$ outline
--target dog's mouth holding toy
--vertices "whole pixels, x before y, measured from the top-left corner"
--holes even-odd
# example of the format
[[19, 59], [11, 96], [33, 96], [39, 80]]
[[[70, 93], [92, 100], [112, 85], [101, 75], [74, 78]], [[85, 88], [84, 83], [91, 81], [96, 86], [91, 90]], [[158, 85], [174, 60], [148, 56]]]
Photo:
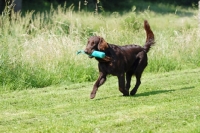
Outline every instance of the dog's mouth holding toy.
[[90, 58], [94, 58], [94, 56], [90, 55], [87, 56]]
[[87, 54], [89, 57], [90, 58], [96, 57], [97, 58], [105, 58], [105, 56], [106, 56], [104, 52], [99, 51], [95, 51], [95, 50], [91, 52], [93, 53], [86, 53], [85, 51], [81, 50], [79, 51], [77, 51], [77, 55], [81, 53]]
[[84, 53], [88, 55], [89, 58], [94, 58], [95, 56], [91, 54], [96, 50], [91, 50], [91, 52], [84, 51]]
[[109, 62], [113, 59], [110, 57], [105, 55], [105, 53], [100, 51], [95, 51], [95, 50], [91, 52], [93, 53], [89, 53], [91, 54], [84, 52], [86, 51], [80, 50], [78, 52], [77, 50], [77, 55], [81, 53], [87, 54], [89, 58], [94, 58], [92, 57], [99, 58], [97, 59], [101, 62]]
[[91, 53], [84, 51], [84, 53], [88, 55], [89, 58], [93, 58], [95, 57], [91, 54], [95, 51], [94, 50], [90, 52]]

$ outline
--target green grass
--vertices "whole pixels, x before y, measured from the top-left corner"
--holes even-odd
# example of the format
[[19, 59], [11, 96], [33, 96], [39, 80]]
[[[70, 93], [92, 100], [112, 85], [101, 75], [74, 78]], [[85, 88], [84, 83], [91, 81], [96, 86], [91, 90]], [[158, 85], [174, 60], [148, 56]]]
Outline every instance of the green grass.
[[118, 90], [116, 77], [109, 77], [106, 83], [101, 87], [100, 87], [95, 99], [91, 100], [88, 98], [94, 82], [81, 83], [66, 85], [66, 84], [37, 89], [32, 89], [17, 91], [0, 91], [0, 132], [69, 132], [111, 132], [116, 133], [127, 132], [162, 132], [169, 133], [173, 132], [178, 133], [195, 133], [200, 132], [200, 96], [199, 98], [200, 90], [200, 68], [196, 69], [192, 69], [162, 73], [153, 74], [151, 73], [144, 73], [142, 79], [142, 83], [137, 93], [134, 97], [123, 97]]
[[[135, 8], [134, 6], [132, 11], [121, 14], [117, 12], [111, 13], [102, 12], [102, 14], [95, 14], [87, 12], [75, 12], [72, 7], [68, 8], [62, 7], [45, 12], [38, 13], [28, 12], [23, 16], [19, 13], [15, 14], [10, 21], [7, 12], [3, 13], [0, 18], [0, 62], [0, 132], [110, 132], [168, 132], [193, 133], [200, 132], [200, 99], [199, 95], [200, 81], [200, 59], [200, 42], [198, 22], [198, 11], [193, 8], [189, 9], [160, 4], [156, 5], [152, 5], [148, 8], [148, 3], [144, 3], [143, 7]], [[156, 45], [148, 52], [149, 63], [142, 78], [142, 83], [135, 97], [123, 97], [118, 90], [116, 77], [109, 77], [106, 83], [99, 90], [94, 101], [88, 98], [94, 82], [98, 75], [97, 62], [84, 55], [76, 55], [76, 51], [84, 49], [86, 45], [88, 37], [92, 35], [99, 35], [105, 38], [108, 43], [123, 45], [124, 44], [136, 44], [143, 45], [146, 39], [144, 30], [142, 25], [144, 19], [148, 19], [156, 38]]]

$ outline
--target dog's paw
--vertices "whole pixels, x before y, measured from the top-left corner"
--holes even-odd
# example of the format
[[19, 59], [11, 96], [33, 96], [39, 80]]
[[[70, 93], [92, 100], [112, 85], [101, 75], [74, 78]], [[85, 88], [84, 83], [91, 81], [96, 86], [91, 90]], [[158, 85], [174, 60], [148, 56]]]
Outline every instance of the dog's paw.
[[96, 93], [91, 93], [90, 98], [90, 99], [94, 99], [96, 95]]
[[123, 96], [129, 96], [129, 92], [127, 91], [123, 93]]
[[132, 96], [134, 96], [135, 95], [137, 91], [133, 90], [130, 92], [131, 97]]

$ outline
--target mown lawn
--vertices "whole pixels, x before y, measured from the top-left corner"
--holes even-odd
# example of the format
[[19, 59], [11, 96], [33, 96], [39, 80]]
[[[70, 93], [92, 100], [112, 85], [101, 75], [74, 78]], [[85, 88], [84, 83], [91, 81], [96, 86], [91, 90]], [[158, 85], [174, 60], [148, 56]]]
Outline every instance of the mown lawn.
[[118, 90], [117, 85], [117, 81], [115, 77], [109, 77], [107, 82], [100, 88], [95, 99], [91, 100], [89, 98], [89, 94], [94, 83], [85, 83], [68, 85], [66, 84], [38, 89], [32, 89], [16, 91], [11, 91], [7, 92], [3, 91], [0, 92], [0, 132], [12, 132], [16, 133], [21, 132], [58, 132], [92, 132], [96, 133], [101, 132], [118, 133], [141, 132], [155, 132], [196, 133], [200, 132], [200, 69], [189, 69], [191, 70], [175, 71], [167, 73], [159, 73], [155, 74], [149, 73], [144, 73], [142, 79], [142, 83], [138, 92], [135, 97], [123, 97]]

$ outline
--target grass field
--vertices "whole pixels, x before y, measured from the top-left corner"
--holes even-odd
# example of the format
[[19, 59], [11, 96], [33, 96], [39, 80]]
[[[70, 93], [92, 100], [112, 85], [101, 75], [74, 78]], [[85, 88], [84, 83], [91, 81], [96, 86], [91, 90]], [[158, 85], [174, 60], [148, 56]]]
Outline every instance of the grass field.
[[[2, 13], [0, 17], [0, 126], [0, 133], [12, 132], [16, 133], [27, 132], [59, 132], [89, 132], [100, 133], [104, 132], [115, 133], [143, 132], [148, 133], [154, 132], [165, 133], [200, 133], [200, 67], [200, 34], [198, 10], [193, 7], [189, 8], [177, 7], [170, 5], [146, 3], [140, 4], [139, 9], [134, 5], [131, 12], [120, 13], [116, 12], [110, 13], [104, 12], [97, 14], [82, 11], [78, 12], [74, 11], [72, 6], [69, 8], [59, 6], [57, 9], [52, 9], [48, 12], [32, 12], [20, 13], [14, 14], [10, 19], [8, 12]], [[149, 63], [143, 74], [142, 83], [136, 95], [132, 97], [123, 97], [118, 90], [118, 85], [116, 77], [109, 77], [106, 83], [99, 90], [94, 100], [90, 100], [89, 96], [94, 82], [98, 75], [97, 63], [94, 59], [90, 59], [85, 55], [76, 55], [77, 50], [81, 50], [85, 48], [89, 36], [96, 35], [100, 35], [109, 43], [117, 44], [121, 45], [126, 44], [136, 44], [143, 45], [146, 39], [145, 32], [142, 25], [145, 18], [148, 20], [155, 35], [156, 41], [156, 45], [148, 52]]]
[[43, 88], [6, 92], [4, 91], [0, 93], [0, 133], [7, 132], [53, 132], [91, 132], [98, 133], [105, 132], [116, 133], [143, 132], [148, 133], [152, 132], [169, 133], [196, 133], [200, 132], [200, 88], [200, 68], [181, 71], [175, 71], [171, 72], [154, 74], [150, 73], [145, 73], [142, 79], [142, 83], [136, 95], [132, 97], [123, 97], [118, 90], [117, 85], [117, 81], [115, 77], [109, 77], [107, 82], [100, 88], [94, 101], [89, 99], [89, 94], [92, 88], [93, 83], [89, 82], [85, 83], [69, 85], [62, 85]]

